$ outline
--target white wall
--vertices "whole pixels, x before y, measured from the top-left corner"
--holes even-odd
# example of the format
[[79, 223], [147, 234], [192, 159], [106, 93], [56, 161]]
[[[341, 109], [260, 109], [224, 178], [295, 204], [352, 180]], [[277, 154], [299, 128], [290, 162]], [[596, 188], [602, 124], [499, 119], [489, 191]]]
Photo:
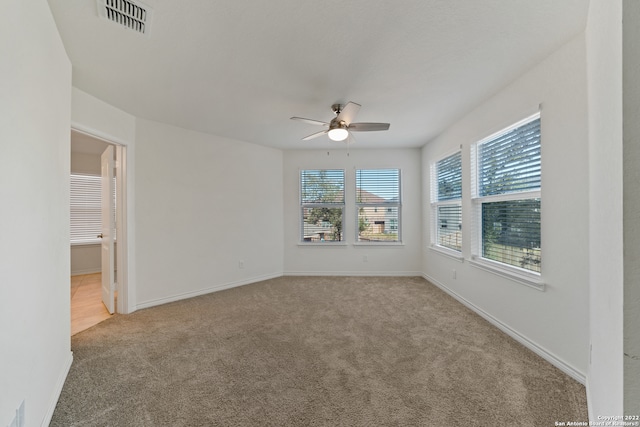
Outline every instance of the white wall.
[[[374, 150], [351, 149], [349, 155], [341, 142], [333, 144], [341, 144], [328, 155], [326, 150], [294, 150], [284, 152], [284, 250], [285, 274], [296, 275], [420, 275], [420, 247], [422, 242], [420, 213], [421, 195], [421, 162], [419, 149]], [[400, 168], [402, 184], [402, 235], [403, 245], [398, 246], [378, 245], [353, 245], [356, 236], [355, 181], [355, 168]], [[345, 169], [345, 195], [346, 199], [344, 236], [346, 245], [336, 246], [300, 245], [300, 222], [299, 173], [300, 169]], [[362, 261], [365, 254], [368, 262]]]
[[[425, 224], [424, 274], [431, 280], [453, 293], [574, 377], [584, 382], [587, 371], [588, 353], [588, 284], [589, 278], [588, 163], [586, 76], [586, 57], [584, 36], [580, 36], [561, 48], [452, 126], [423, 149], [423, 194], [425, 218], [430, 219], [429, 198], [429, 164], [463, 144], [463, 253], [466, 260], [462, 263], [427, 248], [431, 229]], [[487, 136], [534, 113], [541, 103], [542, 181], [542, 277], [546, 284], [545, 292], [537, 290], [469, 265], [471, 236], [470, 167], [470, 145]], [[457, 269], [457, 279], [453, 279], [452, 269]]]
[[2, 202], [0, 229], [0, 382], [0, 426], [10, 425], [20, 404], [24, 401], [26, 426], [47, 425], [50, 418], [72, 360], [70, 349], [69, 236], [69, 143], [71, 68], [46, 1], [31, 1], [10, 0], [3, 2], [3, 14], [7, 17], [0, 26], [0, 140], [2, 151], [0, 158], [0, 195]]
[[640, 69], [640, 3], [636, 0], [623, 0], [623, 9], [623, 147], [624, 188], [623, 201], [624, 253], [624, 414], [640, 414], [640, 262], [640, 193], [637, 186], [640, 181], [640, 109], [640, 81], [637, 74]]
[[88, 244], [86, 245], [72, 245], [70, 248], [70, 263], [71, 261], [70, 272], [71, 276], [88, 274], [101, 272], [101, 244]]
[[[137, 257], [137, 295], [138, 307], [145, 307], [281, 275], [283, 267], [282, 254], [282, 151], [139, 119], [136, 125], [136, 212], [138, 220], [136, 227]], [[238, 267], [241, 260], [245, 268]]]
[[71, 151], [71, 162], [70, 169], [72, 173], [84, 174], [101, 175], [101, 158], [99, 154], [94, 154], [77, 152]]
[[113, 142], [125, 145], [129, 148], [128, 155], [131, 157], [135, 139], [135, 117], [96, 98], [74, 87], [72, 90], [72, 124], [74, 128], [82, 131], [86, 131], [94, 136]]
[[586, 34], [589, 111], [589, 227], [590, 287], [589, 324], [592, 349], [587, 388], [591, 419], [606, 415], [622, 415], [623, 409], [623, 280], [622, 163], [622, 4], [620, 0], [591, 0]]

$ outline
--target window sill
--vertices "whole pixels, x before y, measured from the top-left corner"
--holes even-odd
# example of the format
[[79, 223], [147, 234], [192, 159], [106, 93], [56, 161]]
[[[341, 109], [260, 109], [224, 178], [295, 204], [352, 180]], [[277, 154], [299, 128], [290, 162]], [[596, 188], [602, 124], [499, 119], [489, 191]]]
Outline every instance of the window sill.
[[303, 247], [313, 247], [332, 246], [347, 246], [347, 242], [334, 242], [330, 241], [332, 242], [300, 242], [296, 245]]
[[70, 246], [97, 246], [101, 245], [101, 241], [100, 240], [97, 240], [93, 241], [88, 241], [76, 242], [72, 242], [71, 241]]
[[465, 262], [464, 261], [464, 258], [460, 252], [446, 248], [435, 245], [431, 245], [429, 248], [433, 251], [439, 254], [453, 259], [461, 263]]
[[540, 276], [534, 273], [530, 274], [524, 271], [520, 271], [519, 269], [513, 269], [491, 261], [474, 256], [468, 261], [472, 266], [508, 279], [509, 279], [518, 283], [544, 292], [545, 288], [545, 284]]
[[374, 246], [391, 246], [400, 247], [404, 246], [404, 242], [391, 242], [379, 241], [377, 242], [355, 242], [354, 241], [353, 246], [365, 246], [369, 247]]

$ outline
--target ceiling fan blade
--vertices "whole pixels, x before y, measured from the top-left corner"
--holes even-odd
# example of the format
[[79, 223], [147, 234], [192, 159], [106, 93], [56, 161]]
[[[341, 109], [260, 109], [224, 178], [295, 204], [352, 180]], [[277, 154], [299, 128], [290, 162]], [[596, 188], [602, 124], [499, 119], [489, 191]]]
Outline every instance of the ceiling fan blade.
[[337, 121], [344, 121], [348, 126], [354, 120], [361, 106], [359, 104], [352, 102], [348, 102], [337, 116]]
[[388, 123], [351, 123], [348, 127], [348, 131], [381, 131], [388, 130], [391, 124]]
[[328, 130], [322, 130], [324, 131], [317, 132], [313, 134], [307, 136], [301, 139], [304, 140], [304, 141], [312, 139], [328, 133]]
[[304, 122], [309, 124], [325, 126], [329, 126], [329, 123], [316, 120], [298, 117], [292, 117], [289, 119]]

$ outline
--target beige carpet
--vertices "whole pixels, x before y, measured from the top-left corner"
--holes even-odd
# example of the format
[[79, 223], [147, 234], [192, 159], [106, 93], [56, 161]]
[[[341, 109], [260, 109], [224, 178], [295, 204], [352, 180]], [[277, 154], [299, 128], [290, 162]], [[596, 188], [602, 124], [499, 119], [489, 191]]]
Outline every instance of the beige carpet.
[[587, 421], [585, 388], [507, 336], [422, 278], [356, 277], [283, 277], [115, 317], [72, 337], [73, 363], [53, 417], [51, 426], [534, 426], [553, 426], [555, 421]]

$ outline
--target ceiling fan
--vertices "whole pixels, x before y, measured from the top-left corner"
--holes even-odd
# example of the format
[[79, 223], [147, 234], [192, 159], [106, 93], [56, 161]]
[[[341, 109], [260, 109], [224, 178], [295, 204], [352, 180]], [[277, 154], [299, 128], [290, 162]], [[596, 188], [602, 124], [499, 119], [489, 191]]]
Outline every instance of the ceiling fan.
[[323, 126], [329, 128], [315, 133], [302, 138], [302, 140], [309, 140], [327, 134], [332, 141], [343, 141], [348, 138], [349, 132], [374, 131], [380, 131], [389, 130], [390, 123], [352, 123], [361, 106], [353, 102], [349, 102], [346, 105], [334, 104], [330, 107], [337, 116], [329, 122], [326, 122], [298, 117], [291, 117], [291, 119], [311, 124]]

